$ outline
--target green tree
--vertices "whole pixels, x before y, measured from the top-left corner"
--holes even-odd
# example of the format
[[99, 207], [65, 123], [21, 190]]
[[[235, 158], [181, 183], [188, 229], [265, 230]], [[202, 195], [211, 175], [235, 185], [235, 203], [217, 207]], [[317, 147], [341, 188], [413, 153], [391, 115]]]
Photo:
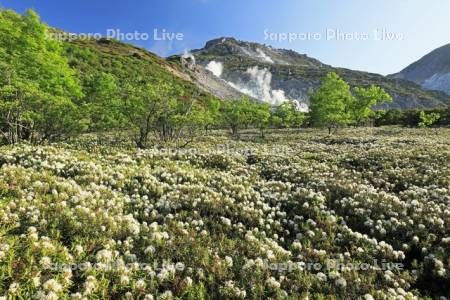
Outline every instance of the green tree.
[[235, 137], [239, 137], [239, 130], [248, 126], [252, 123], [253, 119], [253, 111], [252, 104], [248, 97], [242, 97], [241, 99], [235, 100], [224, 101], [221, 106], [221, 111], [224, 125], [228, 127], [231, 131], [231, 134]]
[[257, 127], [260, 131], [261, 137], [263, 138], [265, 137], [264, 130], [269, 126], [271, 105], [267, 103], [258, 103], [254, 102], [253, 104], [252, 102], [252, 109], [251, 116], [253, 125]]
[[3, 75], [0, 79], [0, 131], [5, 141], [9, 143], [15, 143], [22, 139], [38, 142], [45, 140], [52, 140], [75, 133], [83, 129], [84, 122], [76, 102], [82, 95], [81, 89], [74, 70], [69, 67], [67, 61], [62, 54], [62, 44], [47, 35], [47, 26], [41, 23], [36, 13], [30, 9], [23, 17], [10, 10], [0, 10], [0, 68]]
[[133, 81], [129, 81], [125, 83], [122, 89], [122, 106], [121, 111], [128, 123], [137, 131], [136, 144], [139, 148], [146, 148], [150, 134], [154, 133], [160, 142], [174, 142], [178, 144], [181, 140], [187, 138], [192, 141], [194, 130], [202, 125], [202, 113], [205, 106], [198, 99], [196, 94], [185, 95], [186, 89], [183, 87], [170, 81], [157, 80], [153, 82], [146, 82], [139, 79]]
[[298, 111], [297, 103], [293, 101], [286, 101], [274, 109], [271, 114], [271, 125], [278, 128], [295, 128], [300, 126], [304, 123], [305, 117], [305, 113]]
[[439, 113], [429, 112], [431, 113], [425, 113], [424, 111], [420, 111], [419, 118], [420, 118], [420, 122], [418, 124], [419, 127], [423, 128], [432, 126], [433, 124], [437, 122], [440, 118], [441, 117]]
[[121, 90], [122, 106], [120, 110], [121, 111], [132, 128], [137, 130], [137, 135], [135, 139], [137, 147], [142, 148], [146, 148], [150, 133], [155, 130], [155, 125], [163, 106], [163, 101], [170, 89], [169, 85], [162, 82], [157, 82], [156, 84], [148, 83], [139, 84], [139, 80], [134, 79], [123, 83]]
[[120, 90], [118, 86], [117, 80], [114, 75], [107, 73], [101, 72], [98, 74], [86, 76], [84, 86], [84, 90], [85, 96], [83, 100], [83, 106], [85, 115], [89, 120], [89, 129], [92, 131], [96, 131], [107, 130], [113, 128], [120, 128], [124, 126], [124, 118], [120, 111], [121, 105]]
[[353, 92], [354, 97], [351, 106], [351, 110], [352, 120], [355, 125], [358, 125], [370, 119], [375, 117], [375, 111], [373, 110], [373, 106], [382, 104], [388, 102], [392, 102], [392, 97], [381, 88], [373, 85], [368, 88], [356, 87]]
[[329, 134], [331, 134], [332, 128], [336, 129], [340, 126], [349, 124], [351, 120], [350, 105], [354, 101], [348, 84], [335, 73], [332, 72], [326, 75], [326, 76], [316, 93], [310, 96], [310, 115], [312, 123], [316, 126], [329, 128], [328, 129]]
[[202, 117], [203, 119], [203, 123], [206, 133], [208, 133], [208, 129], [212, 126], [215, 126], [220, 124], [221, 118], [221, 101], [213, 97], [208, 97], [205, 101], [205, 107], [204, 112]]

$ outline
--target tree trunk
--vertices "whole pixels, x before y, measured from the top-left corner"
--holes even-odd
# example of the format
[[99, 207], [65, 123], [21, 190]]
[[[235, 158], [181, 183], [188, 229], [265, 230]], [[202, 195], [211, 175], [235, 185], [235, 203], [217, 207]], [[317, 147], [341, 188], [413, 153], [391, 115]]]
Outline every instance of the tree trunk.
[[144, 129], [140, 128], [140, 130], [138, 138], [136, 140], [136, 146], [141, 149], [145, 149], [147, 145], [146, 144], [148, 136], [148, 131]]

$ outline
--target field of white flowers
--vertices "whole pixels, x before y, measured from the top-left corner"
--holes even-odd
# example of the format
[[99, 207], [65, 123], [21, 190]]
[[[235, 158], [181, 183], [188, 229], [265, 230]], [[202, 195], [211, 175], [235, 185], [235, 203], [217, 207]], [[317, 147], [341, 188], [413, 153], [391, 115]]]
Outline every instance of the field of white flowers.
[[450, 295], [450, 130], [381, 128], [343, 130], [330, 137], [318, 130], [270, 133], [264, 141], [248, 134], [239, 141], [231, 140], [219, 132], [206, 137], [179, 151], [162, 148], [138, 150], [122, 145], [96, 145], [95, 139], [86, 138], [79, 142], [41, 146], [19, 145], [0, 148], [0, 299], [340, 299], [410, 299], [433, 298]]

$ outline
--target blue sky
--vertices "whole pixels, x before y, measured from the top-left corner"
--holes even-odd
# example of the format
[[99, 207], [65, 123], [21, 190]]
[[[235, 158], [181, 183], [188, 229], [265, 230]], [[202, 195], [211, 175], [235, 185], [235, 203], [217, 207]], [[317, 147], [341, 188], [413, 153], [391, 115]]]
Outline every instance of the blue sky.
[[[39, 13], [43, 21], [55, 27], [74, 33], [99, 33], [105, 35], [108, 29], [118, 29], [122, 33], [147, 33], [150, 37], [146, 40], [134, 40], [128, 41], [164, 56], [183, 52], [187, 49], [201, 48], [207, 40], [223, 36], [268, 44], [278, 48], [288, 48], [318, 59], [325, 63], [335, 66], [386, 74], [397, 72], [435, 48], [450, 43], [450, 0], [380, 0], [374, 1], [364, 0], [244, 0], [130, 0], [126, 1], [88, 0], [67, 1], [55, 0], [0, 0], [0, 5], [22, 13], [28, 8], [33, 8]], [[163, 30], [170, 33], [183, 33], [183, 39], [154, 41], [154, 29], [157, 29], [159, 39]], [[291, 33], [292, 41], [280, 41], [281, 34]], [[348, 35], [338, 40], [335, 36], [340, 33]], [[306, 34], [315, 35], [307, 39]], [[389, 35], [381, 35], [382, 31]], [[379, 33], [373, 33], [377, 28]]]

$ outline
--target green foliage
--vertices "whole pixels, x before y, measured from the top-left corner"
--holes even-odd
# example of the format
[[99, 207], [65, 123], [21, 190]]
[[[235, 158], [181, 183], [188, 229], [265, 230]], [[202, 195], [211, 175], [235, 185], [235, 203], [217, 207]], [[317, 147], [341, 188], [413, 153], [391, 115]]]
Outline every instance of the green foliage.
[[439, 120], [441, 116], [440, 115], [439, 113], [429, 112], [431, 113], [426, 113], [423, 111], [421, 111], [419, 117], [420, 117], [420, 121], [418, 125], [418, 126], [422, 128], [431, 126], [432, 125]]
[[144, 147], [150, 134], [155, 134], [161, 142], [178, 141], [183, 137], [192, 136], [195, 128], [218, 124], [219, 116], [219, 102], [211, 96], [201, 91], [178, 71], [164, 60], [142, 49], [113, 40], [78, 40], [71, 42], [62, 42], [52, 39], [50, 33], [56, 31], [39, 22], [37, 14], [30, 10], [24, 17], [12, 11], [2, 10], [0, 14], [0, 69], [2, 76], [0, 80], [0, 130], [3, 142], [14, 143], [26, 139], [32, 142], [58, 139], [82, 132], [97, 132], [117, 129], [132, 128], [137, 134], [137, 144]]
[[210, 126], [216, 126], [220, 125], [221, 119], [221, 111], [220, 113], [221, 105], [221, 101], [213, 97], [209, 97], [205, 99], [204, 109], [204, 113], [200, 116], [198, 117], [202, 119], [202, 123], [207, 131]]
[[83, 125], [83, 121], [80, 116], [75, 103], [76, 99], [81, 97], [82, 93], [74, 71], [68, 65], [68, 61], [62, 54], [62, 44], [47, 36], [47, 26], [41, 23], [36, 13], [30, 10], [23, 17], [10, 10], [0, 10], [0, 67], [2, 75], [0, 79], [0, 130], [4, 142], [15, 143], [22, 139], [34, 141], [50, 140], [78, 132]]
[[270, 119], [270, 112], [271, 106], [266, 103], [261, 103], [250, 101], [248, 97], [244, 97], [237, 100], [231, 100], [222, 102], [220, 112], [221, 112], [223, 125], [229, 128], [233, 136], [238, 137], [240, 129], [252, 126], [256, 127], [261, 130], [262, 137], [264, 135], [263, 130], [268, 127]]
[[328, 128], [330, 134], [332, 128], [336, 128], [340, 126], [352, 124], [359, 125], [367, 121], [376, 117], [380, 117], [383, 113], [374, 111], [373, 107], [379, 105], [392, 101], [392, 97], [382, 88], [372, 85], [368, 88], [359, 87], [355, 87], [352, 93], [348, 84], [335, 73], [329, 73], [324, 80], [317, 92], [310, 97], [311, 106], [310, 107], [310, 115], [313, 125], [318, 126], [324, 126]]
[[277, 128], [297, 128], [301, 126], [304, 122], [306, 118], [306, 114], [297, 110], [297, 104], [293, 101], [287, 101], [278, 106], [272, 111], [270, 119], [271, 125]]
[[261, 137], [264, 137], [264, 129], [265, 129], [269, 126], [270, 120], [270, 113], [271, 105], [267, 103], [252, 103], [252, 121], [253, 125], [259, 129], [261, 133]]
[[381, 88], [373, 85], [371, 87], [367, 88], [356, 87], [353, 92], [354, 96], [354, 100], [351, 106], [352, 117], [355, 124], [357, 125], [375, 116], [375, 113], [372, 106], [383, 104], [387, 102], [392, 102], [392, 97]]
[[239, 129], [247, 126], [251, 123], [252, 117], [250, 106], [250, 100], [246, 97], [240, 98], [242, 99], [234, 100], [224, 101], [221, 106], [221, 111], [223, 124], [231, 130], [233, 136], [237, 136], [239, 133]]
[[310, 116], [313, 124], [320, 127], [327, 127], [330, 133], [332, 128], [336, 128], [350, 123], [352, 115], [350, 109], [351, 106], [354, 101], [350, 89], [349, 85], [334, 72], [327, 74], [322, 84], [315, 94], [310, 97]]
[[159, 80], [155, 82], [137, 83], [131, 80], [122, 87], [121, 96], [122, 97], [120, 111], [127, 123], [137, 130], [138, 134], [136, 140], [137, 147], [146, 148], [149, 136], [152, 132], [156, 134], [161, 142], [179, 142], [181, 138], [187, 136], [192, 137], [194, 129], [199, 128], [203, 121], [205, 107], [203, 103], [197, 99], [197, 95], [186, 95], [185, 90], [171, 82]]
[[396, 109], [384, 111], [377, 111], [375, 118], [375, 126], [393, 125], [397, 125], [409, 127], [415, 127], [420, 126], [421, 120], [421, 113], [426, 115], [439, 115], [439, 118], [433, 121], [432, 125], [442, 126], [446, 126], [450, 125], [450, 108], [439, 108], [437, 109], [424, 111], [415, 109], [409, 110], [398, 110]]
[[84, 89], [86, 96], [83, 100], [82, 105], [84, 109], [85, 116], [89, 118], [89, 130], [106, 130], [123, 126], [124, 119], [120, 112], [121, 100], [119, 96], [119, 89], [116, 77], [111, 74], [103, 72], [86, 76]]

